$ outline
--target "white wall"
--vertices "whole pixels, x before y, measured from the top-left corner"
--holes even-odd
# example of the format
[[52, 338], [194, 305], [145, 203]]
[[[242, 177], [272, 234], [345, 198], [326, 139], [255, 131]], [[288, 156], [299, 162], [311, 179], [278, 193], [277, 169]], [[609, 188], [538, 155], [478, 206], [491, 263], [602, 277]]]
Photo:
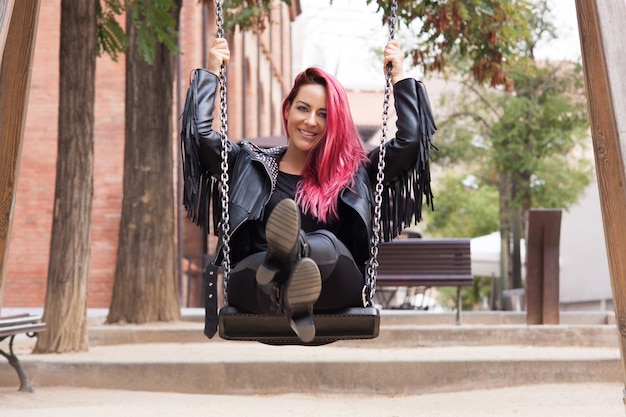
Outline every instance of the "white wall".
[[567, 212], [563, 212], [561, 228], [560, 253], [560, 301], [564, 303], [586, 301], [591, 301], [612, 299], [612, 292], [611, 288], [599, 197], [597, 184], [594, 180], [577, 204]]

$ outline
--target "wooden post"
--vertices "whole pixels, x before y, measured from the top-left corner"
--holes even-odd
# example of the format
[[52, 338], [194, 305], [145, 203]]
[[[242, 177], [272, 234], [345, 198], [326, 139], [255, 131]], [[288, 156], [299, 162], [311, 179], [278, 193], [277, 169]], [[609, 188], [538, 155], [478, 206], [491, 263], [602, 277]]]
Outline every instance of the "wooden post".
[[559, 278], [560, 230], [562, 213], [561, 209], [531, 209], [529, 213], [527, 239], [526, 292], [527, 314], [527, 324], [559, 324]]
[[626, 176], [624, 160], [626, 149], [626, 78], [623, 73], [626, 66], [626, 32], [622, 29], [626, 18], [626, 1], [590, 0], [576, 0], [576, 6], [590, 119], [606, 244], [622, 362], [622, 371], [626, 373], [626, 258]]
[[33, 59], [40, 0], [0, 1], [0, 42], [2, 57], [0, 68], [0, 309], [2, 305], [2, 297], [4, 286], [12, 217], [16, 193], [22, 142], [24, 132]]
[[0, 3], [0, 61], [1, 63], [9, 28], [11, 15], [13, 10], [14, 0], [9, 0]]

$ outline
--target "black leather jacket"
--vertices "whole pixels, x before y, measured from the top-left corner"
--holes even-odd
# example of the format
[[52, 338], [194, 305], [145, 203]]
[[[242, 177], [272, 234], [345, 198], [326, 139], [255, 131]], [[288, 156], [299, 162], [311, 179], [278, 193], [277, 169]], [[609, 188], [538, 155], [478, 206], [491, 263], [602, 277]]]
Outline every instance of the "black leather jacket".
[[[394, 102], [398, 118], [396, 137], [385, 144], [385, 160], [381, 231], [383, 240], [392, 239], [413, 220], [420, 221], [423, 195], [429, 205], [431, 200], [429, 165], [428, 155], [435, 126], [425, 90], [421, 83], [413, 79], [405, 79], [393, 86]], [[221, 174], [221, 134], [212, 128], [218, 79], [215, 74], [198, 68], [189, 88], [183, 116], [182, 146], [185, 183], [184, 201], [189, 217], [208, 228], [208, 203], [213, 197], [214, 233], [218, 234], [218, 224], [221, 220], [220, 199], [217, 190], [217, 180]], [[279, 162], [287, 146], [263, 149], [245, 140], [239, 143], [228, 141], [229, 189], [229, 223], [231, 235], [231, 255], [234, 261], [248, 254], [248, 238], [245, 229], [247, 220], [262, 218], [264, 209], [276, 184]], [[373, 204], [380, 149], [376, 148], [368, 154], [370, 163], [358, 170], [353, 188], [343, 190], [340, 196], [339, 209], [343, 231], [339, 237], [350, 250], [359, 266], [363, 266], [369, 255], [369, 244], [372, 231]], [[220, 242], [218, 253], [223, 249]]]

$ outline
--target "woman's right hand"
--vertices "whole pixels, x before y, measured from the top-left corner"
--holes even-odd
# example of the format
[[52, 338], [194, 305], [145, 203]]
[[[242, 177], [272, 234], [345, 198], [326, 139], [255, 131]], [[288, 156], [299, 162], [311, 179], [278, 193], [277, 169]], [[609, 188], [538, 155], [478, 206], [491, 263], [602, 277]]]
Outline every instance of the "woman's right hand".
[[219, 76], [222, 64], [227, 65], [229, 61], [230, 55], [230, 51], [226, 39], [222, 38], [214, 38], [209, 48], [208, 55], [208, 59], [207, 70]]

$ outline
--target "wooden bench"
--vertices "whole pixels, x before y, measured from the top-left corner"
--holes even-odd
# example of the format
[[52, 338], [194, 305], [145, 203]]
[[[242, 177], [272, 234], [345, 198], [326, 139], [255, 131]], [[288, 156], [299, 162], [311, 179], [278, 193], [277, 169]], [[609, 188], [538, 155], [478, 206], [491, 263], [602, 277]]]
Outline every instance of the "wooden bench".
[[25, 314], [10, 316], [0, 318], [0, 342], [9, 338], [9, 354], [0, 349], [0, 354], [4, 356], [12, 367], [16, 370], [20, 380], [20, 384], [19, 391], [34, 392], [29, 382], [26, 374], [13, 350], [13, 345], [15, 337], [19, 334], [25, 334], [30, 337], [34, 337], [37, 333], [46, 330], [46, 324], [41, 321], [42, 317], [39, 315]]
[[376, 284], [377, 289], [383, 289], [391, 287], [405, 287], [409, 288], [422, 287], [440, 287], [457, 286], [456, 313], [457, 324], [461, 324], [461, 286], [473, 286], [473, 277], [471, 269], [470, 238], [432, 239], [408, 238], [379, 243], [377, 279]]

